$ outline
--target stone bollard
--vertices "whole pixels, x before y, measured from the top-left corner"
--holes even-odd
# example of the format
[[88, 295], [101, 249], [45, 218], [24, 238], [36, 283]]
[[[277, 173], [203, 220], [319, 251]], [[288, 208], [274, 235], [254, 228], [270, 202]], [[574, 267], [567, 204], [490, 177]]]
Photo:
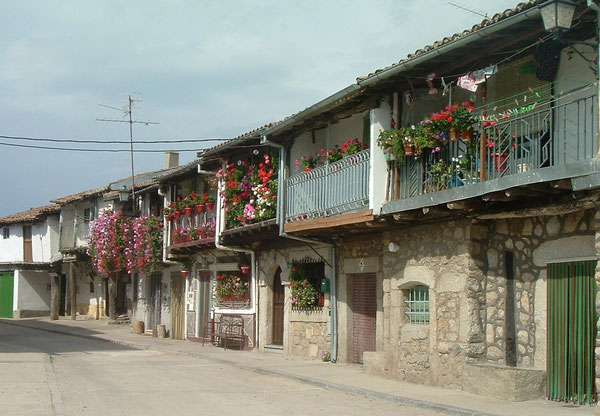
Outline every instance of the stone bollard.
[[158, 338], [166, 338], [166, 329], [165, 325], [157, 325], [157, 328]]
[[144, 332], [144, 322], [142, 321], [134, 321], [133, 324], [133, 333], [136, 334], [143, 334]]

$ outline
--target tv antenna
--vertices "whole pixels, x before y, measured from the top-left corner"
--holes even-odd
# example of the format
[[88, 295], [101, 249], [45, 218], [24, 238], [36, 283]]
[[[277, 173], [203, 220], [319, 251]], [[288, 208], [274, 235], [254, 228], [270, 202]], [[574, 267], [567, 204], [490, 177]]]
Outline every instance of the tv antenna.
[[133, 124], [158, 125], [158, 122], [150, 121], [133, 120], [132, 112], [133, 106], [135, 102], [142, 102], [142, 100], [133, 99], [131, 94], [129, 94], [127, 104], [121, 108], [100, 104], [97, 105], [119, 111], [124, 112], [124, 117], [121, 119], [97, 118], [96, 121], [108, 122], [129, 123], [130, 143], [131, 171], [131, 181], [132, 203], [133, 212], [136, 212], [135, 185], [134, 160], [133, 137]]
[[446, 3], [457, 8], [464, 10], [482, 17], [486, 18], [488, 17], [487, 14], [471, 9], [458, 3], [452, 2], [450, 2]]

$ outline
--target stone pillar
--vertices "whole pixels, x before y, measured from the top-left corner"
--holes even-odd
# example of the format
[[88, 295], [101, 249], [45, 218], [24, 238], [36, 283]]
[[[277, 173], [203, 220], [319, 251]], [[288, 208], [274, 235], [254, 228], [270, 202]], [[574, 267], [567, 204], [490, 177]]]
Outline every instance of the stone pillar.
[[50, 274], [51, 286], [51, 320], [59, 320], [60, 298], [60, 274], [55, 272]]
[[[596, 343], [595, 355], [596, 377], [596, 386], [598, 392], [600, 387], [600, 328], [598, 328]], [[600, 208], [596, 207], [594, 226], [595, 234], [595, 247], [596, 255], [600, 257]], [[596, 267], [595, 277], [597, 285], [600, 287], [600, 263], [599, 261]], [[600, 294], [596, 293], [596, 305], [597, 313], [600, 313]], [[597, 324], [600, 325], [600, 319]]]
[[109, 318], [113, 321], [117, 319], [116, 306], [116, 276], [110, 276], [108, 279], [108, 286], [109, 314]]
[[70, 302], [71, 306], [70, 315], [72, 320], [76, 320], [77, 307], [76, 292], [77, 294], [76, 277], [76, 268], [74, 262], [69, 262], [69, 276]]

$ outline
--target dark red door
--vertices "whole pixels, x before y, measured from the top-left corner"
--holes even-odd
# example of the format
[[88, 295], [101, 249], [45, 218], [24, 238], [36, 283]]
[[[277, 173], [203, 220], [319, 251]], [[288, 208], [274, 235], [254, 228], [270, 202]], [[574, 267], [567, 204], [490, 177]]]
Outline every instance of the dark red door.
[[376, 314], [377, 310], [376, 299], [376, 275], [368, 274], [370, 275], [355, 275], [353, 281], [353, 331], [352, 340], [353, 352], [352, 357], [354, 363], [363, 363], [363, 351], [375, 351], [376, 347]]
[[281, 283], [281, 277], [280, 279], [281, 269], [278, 268], [275, 275], [273, 285], [273, 311], [272, 315], [273, 323], [272, 321], [273, 326], [272, 343], [278, 345], [283, 345], [284, 308], [285, 288]]

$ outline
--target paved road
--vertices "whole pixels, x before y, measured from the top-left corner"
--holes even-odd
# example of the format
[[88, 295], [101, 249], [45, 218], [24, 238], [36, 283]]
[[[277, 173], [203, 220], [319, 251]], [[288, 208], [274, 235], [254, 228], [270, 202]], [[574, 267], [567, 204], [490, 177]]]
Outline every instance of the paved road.
[[436, 413], [420, 409], [349, 395], [312, 386], [284, 378], [264, 375], [207, 360], [148, 350], [139, 350], [105, 342], [45, 332], [33, 329], [0, 323], [0, 415], [147, 415], [389, 415], [405, 415], [428, 416]]

